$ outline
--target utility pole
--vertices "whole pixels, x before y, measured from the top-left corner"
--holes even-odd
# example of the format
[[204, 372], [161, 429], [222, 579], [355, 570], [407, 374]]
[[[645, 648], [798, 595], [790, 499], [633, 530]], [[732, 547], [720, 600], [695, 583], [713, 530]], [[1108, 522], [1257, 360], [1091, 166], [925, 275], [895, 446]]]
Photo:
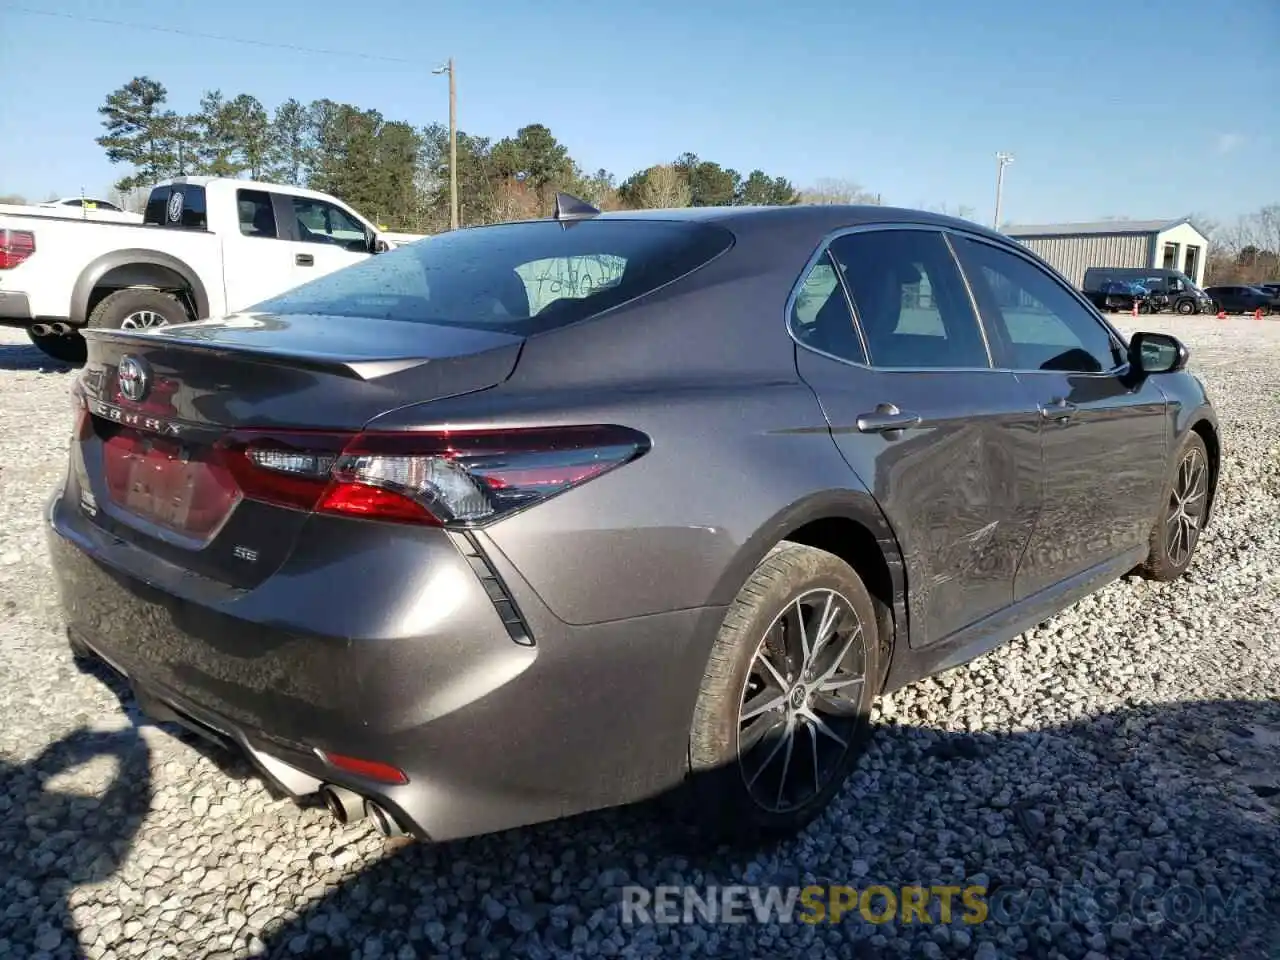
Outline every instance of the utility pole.
[[996, 190], [995, 211], [993, 222], [993, 229], [999, 230], [1001, 213], [1004, 175], [1005, 167], [1014, 161], [1013, 155], [1001, 152], [996, 155], [998, 167]]
[[447, 73], [449, 78], [449, 97], [450, 159], [449, 163], [450, 173], [450, 228], [456, 230], [459, 226], [459, 209], [457, 179], [457, 149], [456, 86], [456, 73], [454, 60], [451, 56], [446, 64], [434, 70], [434, 74]]

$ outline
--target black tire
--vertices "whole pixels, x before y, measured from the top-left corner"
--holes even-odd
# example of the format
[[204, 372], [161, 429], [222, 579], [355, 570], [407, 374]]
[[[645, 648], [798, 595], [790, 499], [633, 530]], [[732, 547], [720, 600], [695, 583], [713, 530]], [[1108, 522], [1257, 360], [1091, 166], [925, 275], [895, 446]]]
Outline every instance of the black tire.
[[1191, 300], [1182, 300], [1177, 303], [1176, 310], [1178, 314], [1185, 315], [1189, 315], [1196, 312], [1196, 305]]
[[[1160, 513], [1153, 525], [1150, 536], [1148, 558], [1138, 567], [1138, 573], [1148, 579], [1163, 582], [1173, 581], [1184, 575], [1191, 563], [1204, 526], [1212, 493], [1213, 478], [1205, 442], [1196, 432], [1190, 432], [1172, 462], [1164, 487]], [[1193, 530], [1186, 522], [1176, 520], [1180, 502], [1187, 507], [1181, 512], [1195, 522]], [[1186, 490], [1186, 482], [1193, 483], [1193, 489]]]
[[28, 329], [28, 337], [35, 346], [52, 359], [71, 365], [82, 365], [86, 360], [87, 346], [78, 331], [63, 335], [37, 335]]
[[[700, 827], [730, 839], [751, 841], [795, 833], [820, 814], [838, 792], [865, 747], [869, 716], [881, 674], [876, 612], [871, 597], [857, 573], [839, 557], [815, 548], [786, 541], [777, 545], [756, 568], [731, 605], [716, 638], [701, 686], [690, 734], [690, 801]], [[777, 649], [811, 633], [816, 641], [809, 674], [794, 670], [795, 687], [781, 684], [799, 664]], [[765, 728], [769, 733], [740, 757], [740, 732], [754, 733]], [[783, 765], [798, 747], [806, 772]], [[776, 773], [778, 802], [772, 809], [759, 798], [765, 787], [772, 798]], [[820, 620], [832, 616], [828, 640], [821, 642]], [[759, 685], [768, 668], [779, 682], [768, 687]], [[765, 701], [777, 704], [772, 710], [760, 711]], [[784, 791], [790, 793], [795, 802], [782, 803]], [[784, 789], [789, 775], [795, 781], [791, 790]], [[809, 631], [794, 627], [807, 619]], [[851, 680], [860, 670], [862, 681]]]
[[[99, 302], [88, 317], [87, 327], [101, 329], [119, 329], [126, 326], [162, 326], [188, 322], [191, 318], [180, 299], [174, 294], [159, 290], [143, 288], [128, 288], [111, 293]], [[143, 324], [137, 319], [141, 315], [150, 315], [163, 322]]]

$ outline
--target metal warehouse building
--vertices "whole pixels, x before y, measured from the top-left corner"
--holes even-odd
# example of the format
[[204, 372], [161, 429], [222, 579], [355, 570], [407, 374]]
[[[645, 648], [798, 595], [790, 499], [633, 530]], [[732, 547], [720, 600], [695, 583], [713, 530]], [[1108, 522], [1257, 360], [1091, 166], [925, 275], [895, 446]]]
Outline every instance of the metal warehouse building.
[[1077, 288], [1082, 287], [1085, 269], [1092, 267], [1166, 268], [1181, 271], [1198, 286], [1202, 286], [1207, 259], [1208, 238], [1187, 218], [1169, 221], [1111, 221], [1046, 225], [1013, 225], [1002, 231], [1040, 256], [1064, 275]]

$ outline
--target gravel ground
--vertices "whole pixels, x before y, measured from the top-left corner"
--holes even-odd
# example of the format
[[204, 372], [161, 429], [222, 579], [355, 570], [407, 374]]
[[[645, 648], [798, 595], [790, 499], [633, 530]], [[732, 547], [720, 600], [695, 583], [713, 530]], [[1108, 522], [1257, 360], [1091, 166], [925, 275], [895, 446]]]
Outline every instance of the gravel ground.
[[[70, 375], [43, 360], [19, 332], [0, 331], [0, 947], [0, 956], [181, 957], [221, 956], [432, 957], [580, 956], [851, 957], [1280, 957], [1280, 405], [1280, 321], [1142, 318], [1143, 329], [1174, 329], [1193, 346], [1193, 361], [1220, 407], [1227, 453], [1218, 514], [1187, 579], [1173, 586], [1121, 581], [975, 663], [899, 692], [882, 706], [869, 753], [831, 813], [793, 842], [756, 855], [691, 847], [655, 806], [645, 806], [440, 847], [387, 845], [368, 826], [337, 829], [323, 811], [272, 798], [242, 764], [145, 722], [113, 681], [76, 670], [64, 645], [41, 532], [40, 507], [64, 470]], [[853, 914], [841, 924], [623, 924], [621, 885], [812, 884], [979, 884], [993, 891], [986, 923], [867, 923]], [[1105, 910], [1052, 911], [1048, 901], [1072, 884], [1092, 890]], [[1215, 891], [1233, 911], [1194, 913]]]

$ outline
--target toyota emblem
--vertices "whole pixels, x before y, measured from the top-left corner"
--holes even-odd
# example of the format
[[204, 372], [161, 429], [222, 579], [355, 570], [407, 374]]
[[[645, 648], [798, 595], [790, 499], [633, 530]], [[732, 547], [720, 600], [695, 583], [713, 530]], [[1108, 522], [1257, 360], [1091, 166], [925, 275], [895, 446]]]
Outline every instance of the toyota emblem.
[[133, 402], [140, 402], [145, 396], [149, 387], [150, 376], [145, 364], [141, 359], [130, 355], [126, 355], [120, 359], [117, 372], [120, 391], [124, 398]]

